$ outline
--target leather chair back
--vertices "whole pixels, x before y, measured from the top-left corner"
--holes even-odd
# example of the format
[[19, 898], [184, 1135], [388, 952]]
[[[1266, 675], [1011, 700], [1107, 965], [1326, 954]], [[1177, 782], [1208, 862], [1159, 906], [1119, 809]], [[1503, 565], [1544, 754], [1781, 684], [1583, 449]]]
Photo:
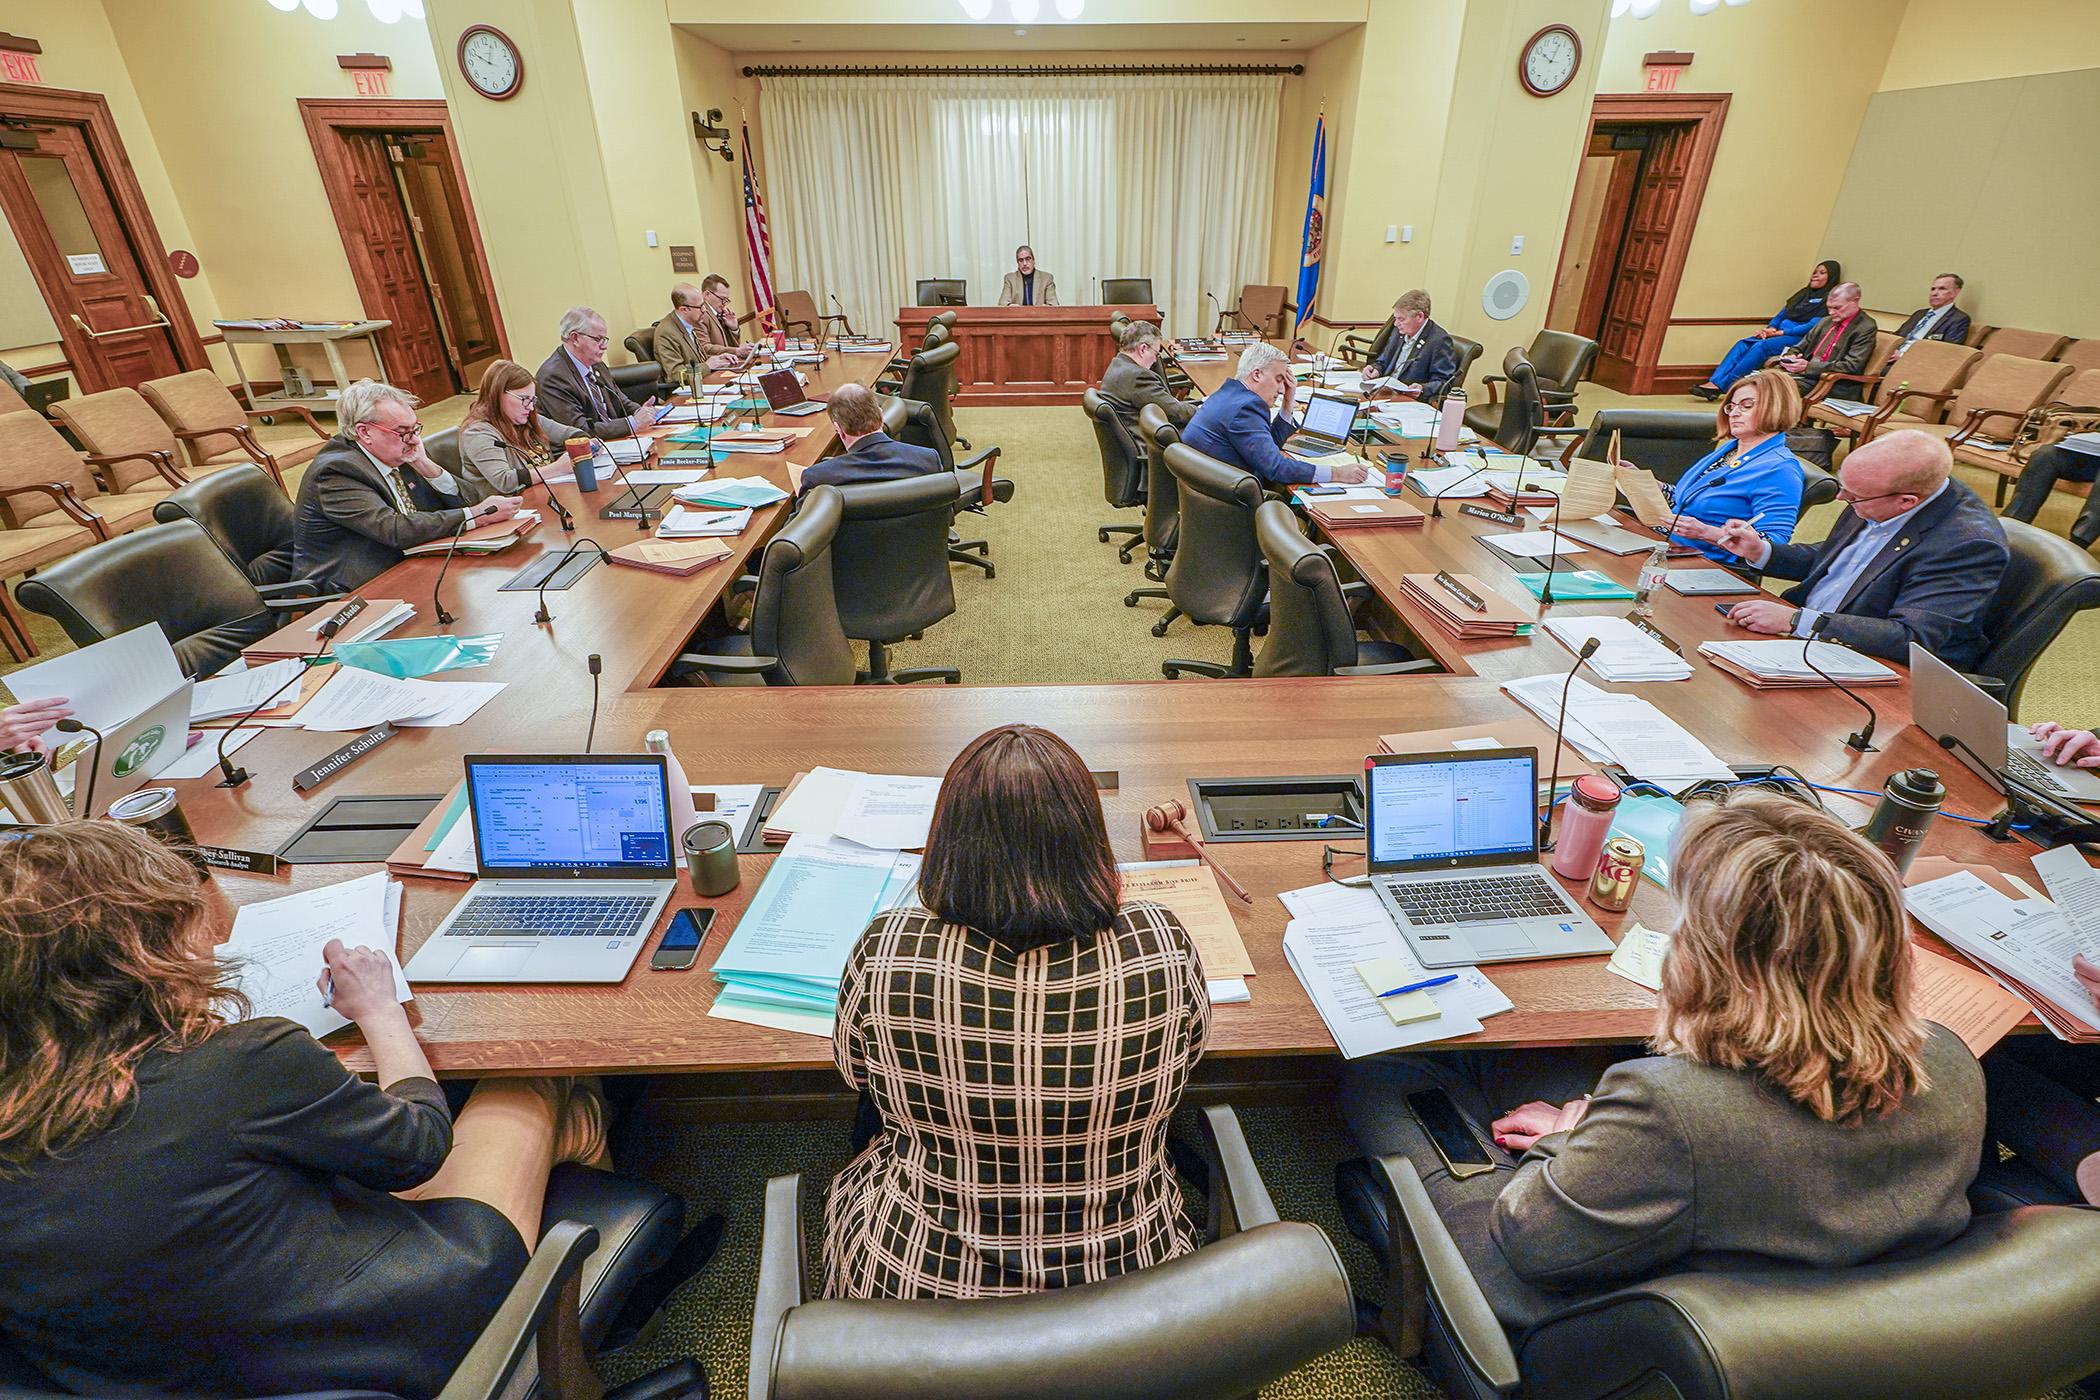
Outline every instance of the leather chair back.
[[1621, 433], [1621, 458], [1652, 472], [1661, 483], [1673, 483], [1716, 446], [1716, 418], [1714, 412], [1698, 410], [1599, 409], [1576, 455], [1596, 460], [1608, 460], [1611, 434], [1616, 430]]
[[2087, 338], [2072, 341], [2056, 357], [2059, 363], [2069, 364], [2081, 372], [2100, 368], [2100, 338]]
[[2047, 360], [2055, 358], [2070, 341], [2070, 337], [2057, 333], [2014, 328], [1996, 328], [1983, 340], [1980, 347], [1986, 356], [2010, 355], [2028, 359]]
[[1505, 355], [1502, 367], [1506, 382], [1506, 394], [1494, 438], [1497, 444], [1509, 452], [1528, 455], [1537, 442], [1539, 429], [1543, 424], [1543, 411], [1535, 369], [1521, 348], [1512, 347]]
[[952, 332], [959, 319], [959, 312], [953, 309], [949, 309], [939, 312], [930, 318], [929, 325], [938, 324]]
[[2057, 535], [2017, 520], [2002, 519], [2011, 557], [2008, 567], [1983, 616], [1998, 623], [1973, 672], [1998, 679], [2004, 688], [1999, 696], [2011, 717], [2017, 718], [2020, 693], [2035, 662], [2077, 613], [2100, 606], [2100, 568], [2088, 551]]
[[656, 355], [654, 345], [656, 329], [654, 325], [645, 325], [625, 337], [623, 344], [627, 351], [638, 362], [656, 360]]
[[775, 297], [776, 322], [785, 334], [795, 335], [798, 327], [811, 338], [820, 334], [822, 323], [815, 298], [809, 291], [779, 291]]
[[1535, 336], [1527, 355], [1535, 370], [1541, 389], [1567, 394], [1575, 393], [1577, 384], [1592, 371], [1600, 347], [1595, 340], [1565, 332], [1543, 329]]
[[[77, 438], [91, 458], [146, 453], [164, 453], [172, 466], [181, 456], [172, 429], [135, 388], [122, 387], [54, 402], [51, 411]], [[115, 492], [126, 492], [139, 483], [165, 487], [167, 482], [151, 462], [135, 458], [110, 464], [102, 469]]]
[[1083, 407], [1092, 421], [1104, 472], [1104, 498], [1112, 507], [1125, 508], [1143, 503], [1147, 457], [1127, 426], [1128, 406], [1092, 387], [1083, 393]]
[[1100, 286], [1103, 305], [1150, 305], [1153, 301], [1153, 283], [1149, 277], [1103, 279]]
[[152, 525], [102, 543], [44, 569], [17, 588], [20, 605], [57, 621], [76, 645], [85, 646], [157, 621], [171, 640], [182, 672], [193, 679], [211, 675], [232, 661], [242, 648], [269, 635], [278, 624], [252, 583], [197, 521], [185, 519]]
[[944, 470], [954, 470], [952, 445], [930, 404], [906, 398], [884, 399], [884, 432], [897, 441], [934, 450], [941, 458]]
[[891, 644], [951, 615], [956, 607], [948, 556], [949, 527], [962, 484], [956, 473], [944, 473], [838, 487], [843, 513], [830, 552], [837, 614], [846, 637]]
[[656, 395], [661, 373], [660, 365], [652, 358], [630, 365], [606, 365], [609, 379], [630, 398], [639, 402]]
[[1288, 294], [1286, 286], [1250, 285], [1243, 286], [1236, 308], [1236, 314], [1229, 314], [1227, 318], [1231, 328], [1255, 333], [1263, 336], [1280, 335], [1283, 329], [1283, 316]]
[[459, 447], [459, 428], [455, 426], [434, 431], [423, 439], [423, 445], [427, 455], [443, 469], [459, 478], [463, 471], [463, 461]]
[[952, 298], [958, 302], [966, 297], [966, 283], [960, 279], [919, 279], [916, 285], [916, 304], [922, 306], [935, 306], [953, 304], [947, 299]]
[[1265, 500], [1254, 512], [1257, 541], [1267, 562], [1270, 610], [1269, 631], [1254, 667], [1255, 676], [1326, 676], [1339, 667], [1358, 664], [1357, 634], [1329, 547], [1316, 546], [1301, 533], [1295, 513], [1281, 501]]
[[1170, 559], [1178, 546], [1180, 485], [1164, 463], [1165, 447], [1180, 441], [1178, 430], [1164, 410], [1156, 405], [1146, 405], [1139, 413], [1139, 437], [1146, 454], [1146, 508], [1144, 534], [1150, 556], [1157, 560]]
[[240, 465], [217, 471], [175, 491], [154, 505], [154, 520], [165, 523], [188, 519], [197, 522], [253, 584], [286, 583], [293, 575], [295, 507], [264, 470], [254, 465]]
[[1458, 355], [1458, 365], [1450, 382], [1451, 389], [1463, 389], [1472, 368], [1483, 352], [1482, 343], [1451, 333], [1450, 340]]
[[750, 633], [753, 655], [778, 657], [778, 664], [763, 674], [768, 685], [852, 685], [855, 678], [854, 656], [841, 625], [834, 588], [831, 550], [844, 514], [840, 488], [821, 484], [805, 492], [792, 519], [767, 544], [760, 557]]
[[952, 331], [949, 326], [936, 322], [930, 325], [920, 347], [921, 352], [934, 350], [953, 341]]
[[877, 400], [879, 404], [882, 418], [882, 432], [893, 439], [900, 439], [909, 411], [907, 401], [892, 396], [880, 395]]
[[1166, 577], [1169, 600], [1195, 623], [1250, 627], [1257, 619], [1266, 594], [1265, 563], [1254, 532], [1254, 512], [1265, 498], [1258, 478], [1177, 441], [1164, 449], [1165, 464], [1180, 488], [1180, 539]]
[[957, 364], [961, 351], [961, 346], [952, 340], [914, 355], [906, 374], [899, 396], [930, 404], [944, 432], [952, 442], [956, 434], [952, 414], [952, 400], [955, 389]]
[[[1894, 374], [1887, 376], [1877, 388], [1874, 400], [1877, 404], [1886, 404], [1901, 385], [1912, 393], [1943, 393], [1961, 386], [1984, 356], [1974, 347], [1931, 340], [1920, 340], [1905, 351]], [[1897, 406], [1896, 412], [1937, 421], [1940, 411], [1939, 405], [1924, 399], [1910, 398]]]

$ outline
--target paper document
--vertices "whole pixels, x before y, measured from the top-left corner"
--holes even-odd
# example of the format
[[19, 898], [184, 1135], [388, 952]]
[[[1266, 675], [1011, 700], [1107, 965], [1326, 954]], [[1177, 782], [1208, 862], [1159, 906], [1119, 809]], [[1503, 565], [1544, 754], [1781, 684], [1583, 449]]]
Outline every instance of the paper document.
[[2076, 845], [2066, 844], [2036, 855], [2032, 860], [2061, 916], [2070, 927], [2079, 951], [2090, 961], [2100, 965], [2100, 873], [2091, 866]]
[[630, 487], [664, 485], [683, 486], [702, 481], [712, 468], [692, 469], [640, 469], [628, 472], [624, 479]]
[[2040, 900], [2013, 901], [1967, 871], [1906, 889], [1906, 906], [1919, 921], [1967, 956], [2001, 972], [2052, 1003], [2055, 1010], [2092, 1030], [2100, 1030], [2100, 1010], [2071, 970], [2071, 956], [2079, 950], [2076, 937], [2063, 915], [2052, 905]]
[[699, 537], [728, 537], [740, 534], [749, 523], [752, 511], [748, 508], [721, 510], [697, 510], [674, 504], [659, 524], [658, 536], [665, 539]]
[[2001, 986], [1993, 977], [1961, 962], [1933, 953], [1914, 943], [1912, 947], [1912, 1008], [1920, 1018], [1932, 1020], [1958, 1035], [1974, 1055], [1981, 1056], [2028, 1016], [2030, 1007], [2018, 994]]
[[1670, 945], [1670, 935], [1650, 929], [1636, 921], [1623, 930], [1619, 942], [1607, 964], [1608, 970], [1651, 990], [1660, 991], [1664, 958]]
[[276, 1016], [297, 1021], [318, 1038], [350, 1024], [349, 1018], [327, 1004], [316, 983], [326, 966], [322, 952], [330, 940], [340, 939], [346, 947], [365, 946], [384, 952], [392, 966], [397, 1000], [405, 1002], [412, 998], [395, 954], [399, 899], [398, 886], [391, 895], [384, 871], [360, 878], [239, 908], [228, 941], [217, 949], [219, 957], [238, 964], [240, 987], [252, 1003], [251, 1017]]
[[[186, 680], [165, 635], [157, 621], [9, 673], [5, 682], [17, 701], [68, 698], [77, 720], [106, 731], [138, 717]], [[55, 728], [40, 736], [47, 749], [56, 749], [63, 739]]]
[[735, 785], [691, 785], [691, 790], [697, 799], [702, 793], [712, 795], [715, 809], [698, 813], [700, 821], [720, 821], [729, 825], [737, 841], [741, 843], [746, 836], [751, 814], [763, 791], [763, 784], [739, 784]]
[[835, 835], [862, 845], [890, 851], [924, 847], [942, 780], [936, 777], [864, 774], [856, 775], [834, 827]]
[[1691, 664], [1623, 617], [1555, 617], [1542, 623], [1545, 630], [1572, 653], [1577, 653], [1593, 637], [1600, 645], [1587, 664], [1593, 672], [1613, 682], [1671, 681], [1688, 679], [1694, 673]]
[[244, 714], [257, 708], [281, 689], [287, 690], [306, 671], [305, 663], [295, 657], [196, 683], [192, 690], [190, 718], [192, 723]]
[[829, 987], [833, 999], [847, 956], [864, 931], [890, 881], [898, 858], [896, 852], [875, 850], [838, 839], [799, 834], [791, 839], [768, 873], [713, 967], [717, 980], [732, 981], [740, 974], [770, 975]]
[[1488, 489], [1484, 471], [1477, 471], [1470, 467], [1451, 466], [1439, 468], [1417, 469], [1408, 475], [1408, 484], [1423, 497], [1441, 497], [1455, 500], [1485, 496]]
[[851, 795], [855, 780], [860, 776], [856, 771], [814, 767], [784, 796], [766, 819], [766, 831], [771, 832], [801, 833], [824, 837], [832, 835]]
[[617, 465], [637, 465], [645, 461], [653, 444], [651, 439], [640, 437], [605, 439], [602, 444], [607, 457]]
[[1211, 1005], [1240, 1004], [1251, 1002], [1251, 993], [1244, 978], [1211, 978], [1206, 980], [1207, 998]]
[[447, 727], [463, 723], [505, 688], [506, 682], [451, 682], [440, 686], [441, 702], [435, 711], [396, 722], [403, 727]]
[[1206, 978], [1247, 977], [1256, 972], [1213, 871], [1196, 860], [1119, 865], [1122, 901], [1152, 900], [1174, 913], [1198, 951]]
[[[414, 605], [401, 602], [377, 616], [361, 615], [345, 627], [337, 639], [338, 643], [377, 640], [417, 615]], [[334, 612], [331, 608], [319, 608], [312, 615], [304, 630], [317, 634]]]
[[316, 731], [361, 732], [384, 722], [401, 722], [440, 712], [448, 703], [442, 694], [450, 685], [418, 679], [399, 679], [349, 667], [337, 667], [336, 672], [298, 713], [297, 724]]

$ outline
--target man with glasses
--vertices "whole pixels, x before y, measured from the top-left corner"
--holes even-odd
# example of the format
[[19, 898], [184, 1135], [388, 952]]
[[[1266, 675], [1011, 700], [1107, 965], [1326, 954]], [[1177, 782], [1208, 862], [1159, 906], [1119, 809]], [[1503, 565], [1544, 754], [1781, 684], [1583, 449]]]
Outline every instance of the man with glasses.
[[1849, 453], [1838, 476], [1846, 509], [1826, 540], [1812, 544], [1771, 542], [1750, 521], [1728, 520], [1716, 543], [1745, 562], [1780, 578], [1802, 580], [1778, 599], [1763, 598], [1736, 603], [1728, 612], [1730, 622], [1753, 632], [1834, 641], [1875, 656], [1905, 662], [1914, 641], [1959, 670], [1972, 666], [1986, 649], [1985, 610], [2010, 560], [2004, 532], [1988, 506], [1969, 487], [1951, 478], [1952, 455], [1942, 438], [1906, 429], [1884, 435]]
[[610, 341], [605, 320], [594, 309], [580, 305], [567, 310], [559, 325], [560, 346], [546, 358], [536, 374], [542, 411], [556, 420], [578, 425], [584, 433], [601, 438], [629, 437], [653, 425], [660, 412], [655, 397], [638, 406], [616, 386], [602, 364]]
[[727, 280], [711, 273], [698, 288], [682, 281], [671, 288], [672, 311], [654, 326], [654, 350], [661, 380], [674, 385], [682, 383], [688, 372], [695, 381], [708, 371], [742, 366], [758, 346], [737, 347], [736, 326]]
[[294, 577], [314, 579], [325, 591], [353, 591], [400, 561], [406, 549], [511, 517], [519, 510], [519, 497], [482, 495], [475, 486], [459, 482], [424, 451], [414, 397], [399, 388], [367, 379], [344, 388], [336, 406], [341, 430], [313, 459], [301, 484], [295, 517]]

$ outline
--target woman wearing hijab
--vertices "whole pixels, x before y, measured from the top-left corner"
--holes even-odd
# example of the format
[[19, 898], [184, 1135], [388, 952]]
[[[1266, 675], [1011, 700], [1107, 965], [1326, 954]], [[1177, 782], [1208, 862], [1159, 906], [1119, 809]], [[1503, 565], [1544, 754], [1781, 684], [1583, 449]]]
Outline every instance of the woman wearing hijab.
[[1842, 281], [1841, 266], [1836, 260], [1824, 260], [1812, 271], [1807, 284], [1790, 297], [1780, 312], [1760, 331], [1737, 342], [1708, 379], [1690, 390], [1693, 395], [1709, 401], [1717, 401], [1730, 385], [1795, 345], [1817, 319], [1824, 315], [1827, 292]]

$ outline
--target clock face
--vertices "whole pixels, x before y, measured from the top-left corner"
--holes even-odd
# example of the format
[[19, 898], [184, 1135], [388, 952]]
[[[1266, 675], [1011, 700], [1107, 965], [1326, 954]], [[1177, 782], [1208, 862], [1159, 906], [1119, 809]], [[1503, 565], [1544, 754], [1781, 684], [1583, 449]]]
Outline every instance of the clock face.
[[475, 90], [492, 99], [503, 99], [515, 95], [522, 82], [522, 59], [516, 48], [502, 32], [486, 26], [476, 26], [466, 31], [461, 38], [458, 57], [462, 73]]
[[1535, 95], [1548, 96], [1559, 92], [1572, 81], [1580, 62], [1580, 43], [1574, 32], [1564, 26], [1550, 26], [1533, 37], [1525, 47], [1520, 58], [1519, 76], [1526, 89]]

